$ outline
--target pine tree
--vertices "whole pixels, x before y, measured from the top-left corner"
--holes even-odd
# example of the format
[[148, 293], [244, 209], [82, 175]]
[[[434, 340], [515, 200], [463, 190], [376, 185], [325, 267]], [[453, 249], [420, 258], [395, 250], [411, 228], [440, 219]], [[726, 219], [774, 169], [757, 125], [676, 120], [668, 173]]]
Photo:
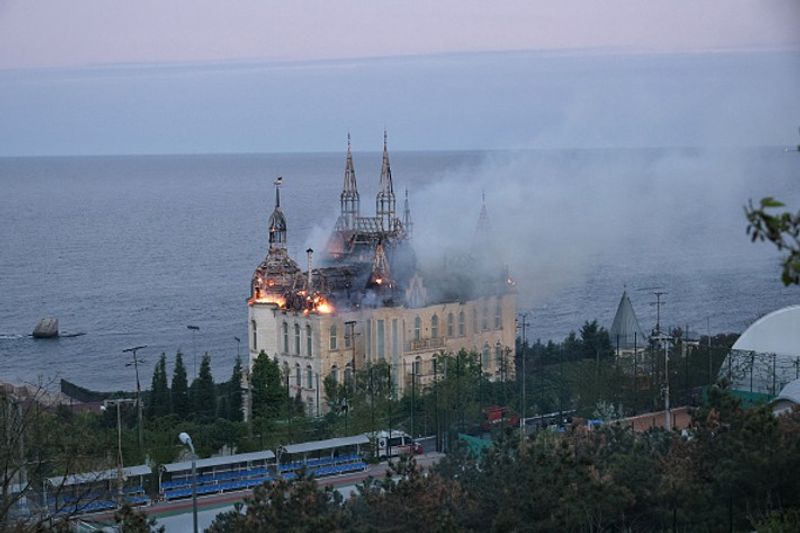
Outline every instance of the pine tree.
[[230, 421], [242, 421], [243, 417], [242, 404], [242, 367], [241, 358], [237, 356], [231, 378], [228, 384], [227, 407], [227, 416]]
[[274, 418], [279, 417], [286, 403], [286, 390], [278, 363], [270, 359], [266, 353], [262, 351], [253, 365], [251, 385], [252, 389], [253, 417]]
[[191, 388], [193, 409], [196, 416], [207, 418], [214, 418], [216, 414], [216, 392], [212, 374], [211, 375], [210, 357], [208, 353], [205, 353], [202, 359], [198, 377], [192, 384]]
[[188, 391], [188, 384], [186, 370], [183, 362], [182, 355], [179, 351], [176, 356], [173, 374], [171, 392], [171, 398], [172, 412], [182, 419], [188, 416], [190, 409]]
[[151, 389], [147, 409], [147, 415], [149, 419], [165, 416], [170, 413], [170, 393], [166, 369], [166, 356], [163, 352], [158, 362], [156, 363], [152, 379]]

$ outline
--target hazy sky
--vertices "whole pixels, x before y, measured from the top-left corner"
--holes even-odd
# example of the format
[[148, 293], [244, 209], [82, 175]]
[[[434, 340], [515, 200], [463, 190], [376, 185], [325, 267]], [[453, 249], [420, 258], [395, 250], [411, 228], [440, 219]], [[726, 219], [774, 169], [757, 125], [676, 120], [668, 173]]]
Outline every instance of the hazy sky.
[[0, 155], [340, 150], [346, 130], [353, 132], [356, 149], [379, 150], [381, 129], [388, 126], [395, 149], [590, 146], [777, 144], [794, 142], [800, 117], [800, 1], [727, 1], [481, 2], [466, 0], [358, 2], [353, 0], [268, 2], [263, 1], [153, 0], [124, 1], [93, 0], [0, 2]]

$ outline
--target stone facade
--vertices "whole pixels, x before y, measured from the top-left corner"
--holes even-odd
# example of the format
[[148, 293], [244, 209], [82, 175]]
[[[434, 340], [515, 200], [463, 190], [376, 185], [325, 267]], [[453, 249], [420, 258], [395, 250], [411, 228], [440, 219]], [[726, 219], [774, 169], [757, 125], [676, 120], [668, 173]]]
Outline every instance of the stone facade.
[[412, 372], [417, 372], [419, 385], [425, 386], [434, 380], [432, 361], [440, 352], [455, 353], [462, 349], [479, 354], [484, 373], [492, 379], [508, 379], [514, 376], [514, 361], [516, 294], [512, 292], [495, 297], [487, 297], [465, 302], [446, 302], [419, 308], [387, 307], [319, 314], [283, 310], [271, 303], [255, 303], [249, 306], [249, 331], [251, 364], [262, 350], [279, 362], [289, 377], [289, 391], [292, 396], [300, 394], [310, 413], [324, 413], [327, 408], [323, 384], [325, 377], [332, 375], [339, 382], [345, 379], [345, 374], [378, 361], [390, 363], [396, 394], [402, 396], [411, 379]]

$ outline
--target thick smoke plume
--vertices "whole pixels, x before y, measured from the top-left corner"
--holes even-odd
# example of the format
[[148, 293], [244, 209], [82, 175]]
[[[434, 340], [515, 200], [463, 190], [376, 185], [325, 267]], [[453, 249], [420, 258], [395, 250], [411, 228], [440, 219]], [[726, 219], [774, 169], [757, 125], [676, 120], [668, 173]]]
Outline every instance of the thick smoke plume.
[[[701, 150], [697, 149], [529, 151], [488, 153], [477, 168], [438, 176], [413, 194], [415, 221], [414, 247], [421, 262], [431, 269], [441, 264], [443, 254], [475, 250], [481, 253], [498, 253], [518, 282], [521, 309], [532, 307], [568, 285], [580, 285], [595, 267], [611, 265], [619, 271], [620, 289], [630, 273], [645, 269], [667, 273], [675, 262], [688, 262], [694, 269], [725, 268], [727, 262], [744, 262], [765, 252], [754, 248], [745, 238], [742, 205], [748, 199], [787, 190], [784, 178], [773, 164], [790, 155], [779, 148], [752, 150]], [[476, 225], [484, 190], [491, 226], [491, 242], [476, 241]]]

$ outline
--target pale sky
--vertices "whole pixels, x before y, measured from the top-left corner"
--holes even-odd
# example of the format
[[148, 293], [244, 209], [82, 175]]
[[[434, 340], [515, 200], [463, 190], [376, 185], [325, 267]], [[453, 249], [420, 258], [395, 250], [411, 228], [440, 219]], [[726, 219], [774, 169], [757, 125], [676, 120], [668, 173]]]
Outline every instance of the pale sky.
[[346, 131], [352, 131], [357, 150], [380, 150], [380, 131], [389, 128], [393, 149], [440, 149], [748, 145], [795, 143], [800, 111], [800, 0], [695, 0], [515, 1], [478, 2], [472, 0], [338, 1], [83, 0], [0, 0], [0, 155], [246, 152], [341, 150]]
[[726, 48], [798, 48], [800, 44], [800, 3], [796, 0], [583, 0], [536, 1], [416, 0], [367, 1], [359, 0], [238, 0], [234, 1], [204, 0], [0, 0], [0, 68], [73, 67], [101, 64], [234, 60], [305, 60], [507, 50], [612, 48], [633, 51], [690, 51]]

